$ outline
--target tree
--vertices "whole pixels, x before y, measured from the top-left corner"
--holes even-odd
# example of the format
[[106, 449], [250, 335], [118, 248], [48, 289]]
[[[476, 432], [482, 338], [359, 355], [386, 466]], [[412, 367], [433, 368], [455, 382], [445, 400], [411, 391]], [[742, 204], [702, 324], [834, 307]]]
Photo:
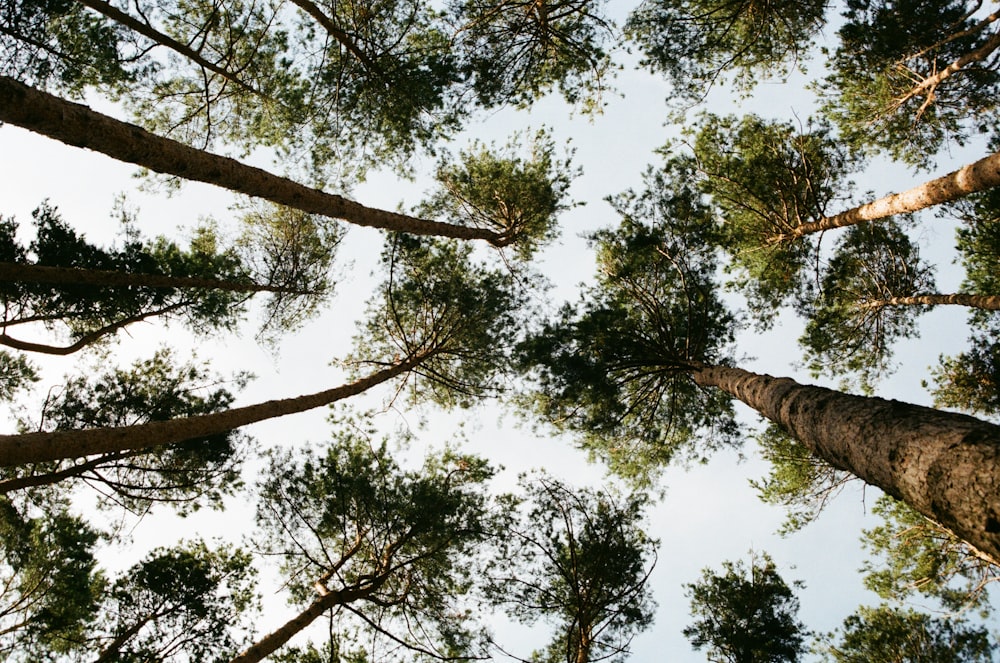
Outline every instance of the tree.
[[195, 541], [180, 544], [172, 548], [154, 550], [132, 568], [126, 570], [104, 593], [94, 629], [82, 643], [97, 658], [88, 658], [96, 663], [116, 661], [145, 661], [157, 663], [179, 660], [194, 660], [218, 663], [227, 662], [243, 642], [235, 627], [256, 608], [255, 577], [251, 556], [242, 551], [223, 548], [212, 550], [203, 542]]
[[[746, 294], [751, 310], [764, 325], [771, 318], [770, 312], [785, 303], [803, 296], [807, 286], [803, 272], [814, 261], [817, 249], [814, 238], [799, 236], [798, 231], [803, 225], [826, 216], [830, 207], [843, 201], [851, 186], [847, 176], [857, 168], [857, 163], [840, 146], [823, 123], [798, 129], [791, 124], [774, 122], [752, 115], [741, 118], [706, 115], [694, 136], [691, 165], [700, 180], [700, 190], [707, 195], [723, 219], [721, 242], [732, 259], [726, 269], [737, 274], [735, 285]], [[676, 168], [668, 163], [667, 173]]]
[[[210, 225], [198, 226], [187, 250], [162, 237], [151, 241], [143, 239], [134, 226], [134, 214], [121, 208], [124, 241], [120, 248], [101, 248], [88, 242], [61, 219], [57, 209], [46, 202], [32, 212], [36, 237], [25, 247], [16, 238], [18, 226], [14, 219], [0, 220], [0, 294], [4, 306], [3, 327], [36, 324], [52, 330], [66, 329], [74, 342], [61, 347], [0, 334], [0, 343], [20, 350], [59, 355], [71, 354], [103, 340], [130, 324], [157, 317], [166, 318], [182, 317], [194, 330], [233, 330], [249, 297], [259, 292], [269, 293], [268, 307], [273, 311], [264, 326], [287, 328], [313, 310], [329, 290], [328, 274], [340, 233], [313, 232], [309, 219], [287, 220], [285, 228], [298, 228], [299, 239], [279, 247], [268, 245], [266, 233], [245, 234], [239, 250], [220, 247], [216, 229]], [[262, 273], [257, 262], [278, 262]]]
[[981, 19], [977, 15], [979, 4], [962, 0], [936, 0], [929, 2], [906, 0], [857, 0], [847, 4], [845, 23], [838, 32], [841, 43], [830, 59], [831, 73], [819, 87], [826, 100], [823, 110], [837, 124], [846, 142], [858, 150], [881, 150], [912, 165], [926, 167], [943, 144], [950, 142], [963, 144], [971, 132], [990, 132], [990, 118], [996, 110], [998, 75], [995, 58], [990, 57], [1000, 45], [1000, 34], [996, 30], [997, 13]]
[[[706, 431], [720, 419], [730, 421], [728, 396], [735, 397], [781, 427], [820, 458], [876, 486], [939, 523], [987, 555], [1000, 558], [1000, 458], [1000, 427], [963, 415], [871, 397], [862, 397], [751, 372], [719, 362], [732, 319], [720, 304], [702, 305], [713, 300], [710, 263], [686, 269], [663, 269], [664, 257], [673, 255], [669, 239], [649, 242], [643, 252], [630, 240], [630, 251], [611, 253], [617, 244], [638, 236], [632, 224], [625, 224], [617, 231], [608, 234], [598, 252], [618, 259], [604, 262], [601, 289], [590, 293], [577, 310], [567, 307], [558, 323], [546, 325], [527, 345], [524, 362], [537, 381], [539, 411], [562, 426], [602, 439], [603, 448], [612, 450], [641, 441], [658, 442], [682, 425], [686, 444], [697, 444], [700, 430], [690, 425], [690, 405], [673, 419], [658, 420], [653, 416], [695, 395], [718, 402], [715, 411], [703, 408], [695, 415]], [[671, 456], [650, 454], [636, 460], [648, 466]], [[706, 447], [718, 445], [718, 439], [705, 436]]]
[[936, 407], [952, 408], [968, 413], [995, 418], [1000, 412], [1000, 339], [994, 325], [989, 329], [975, 332], [970, 339], [968, 350], [953, 356], [941, 356], [937, 367], [932, 368], [931, 373], [934, 384], [931, 390]]
[[514, 236], [485, 229], [436, 222], [366, 207], [343, 197], [305, 186], [229, 158], [209, 153], [157, 135], [24, 85], [9, 77], [0, 77], [0, 120], [75, 146], [89, 148], [116, 159], [188, 180], [201, 181], [317, 215], [344, 220], [353, 224], [419, 234], [434, 234], [462, 239], [483, 239], [500, 246], [512, 243]]
[[786, 519], [779, 531], [783, 536], [800, 529], [815, 520], [823, 509], [848, 483], [856, 478], [848, 472], [836, 468], [813, 454], [807, 447], [791, 437], [775, 423], [769, 423], [756, 437], [762, 458], [770, 463], [769, 475], [764, 479], [750, 481], [761, 500], [767, 503], [783, 506], [786, 510]]
[[865, 585], [885, 600], [903, 601], [916, 593], [938, 599], [946, 610], [956, 612], [975, 607], [984, 612], [989, 610], [986, 589], [989, 583], [1000, 580], [1000, 568], [994, 559], [984, 556], [937, 523], [921, 515], [902, 503], [887, 496], [881, 496], [872, 511], [884, 519], [884, 524], [864, 532], [863, 543], [873, 554], [873, 559], [865, 563]]
[[[331, 612], [341, 632], [353, 621], [381, 642], [402, 649], [401, 655], [422, 654], [434, 658], [475, 657], [479, 650], [475, 623], [461, 600], [477, 574], [476, 549], [492, 534], [491, 514], [484, 485], [493, 473], [484, 460], [450, 452], [428, 456], [420, 470], [403, 470], [391, 456], [386, 441], [376, 442], [364, 431], [344, 426], [322, 452], [272, 453], [267, 479], [262, 482], [257, 520], [262, 533], [261, 546], [264, 553], [279, 558], [294, 603], [302, 608], [300, 613], [233, 659], [234, 663], [259, 661], [279, 648], [324, 613]], [[372, 660], [386, 660], [387, 651]]]
[[547, 618], [556, 622], [556, 635], [544, 651], [533, 653], [532, 660], [572, 663], [623, 659], [633, 636], [651, 623], [653, 606], [646, 584], [654, 564], [656, 543], [638, 527], [647, 498], [637, 494], [620, 497], [609, 492], [574, 489], [546, 475], [522, 479], [525, 500], [517, 522], [505, 525], [499, 535], [497, 557], [487, 589], [492, 601], [504, 606], [512, 617], [529, 624]]
[[642, 3], [629, 17], [627, 35], [638, 42], [645, 56], [642, 64], [665, 75], [673, 85], [676, 94], [686, 101], [701, 101], [713, 85], [721, 79], [731, 78], [737, 91], [747, 94], [762, 77], [784, 76], [807, 55], [813, 38], [824, 25], [827, 2], [792, 1], [775, 3], [760, 3], [749, 0], [687, 0], [680, 2], [651, 0]]
[[12, 503], [6, 496], [0, 496], [0, 594], [0, 651], [8, 661], [41, 661], [46, 653], [63, 654], [72, 650], [85, 632], [95, 610], [104, 584], [94, 554], [99, 535], [91, 526], [69, 513], [64, 500], [49, 501], [36, 515], [28, 513], [29, 507]]
[[255, 422], [325, 406], [412, 373], [411, 397], [427, 398], [445, 405], [468, 405], [484, 395], [498, 392], [496, 380], [508, 366], [513, 344], [519, 333], [519, 311], [523, 294], [516, 291], [510, 275], [471, 261], [469, 247], [446, 243], [428, 243], [405, 235], [391, 238], [384, 256], [387, 278], [369, 306], [370, 315], [358, 339], [359, 350], [352, 359], [356, 371], [365, 363], [379, 368], [341, 386], [301, 396], [268, 401], [252, 405], [133, 425], [34, 432], [0, 437], [0, 467], [125, 452], [221, 434]]
[[608, 464], [612, 470], [640, 485], [650, 483], [658, 468], [675, 458], [702, 459], [712, 450], [737, 444], [738, 436], [729, 399], [720, 393], [701, 389], [686, 376], [696, 356], [708, 361], [724, 361], [735, 323], [712, 286], [718, 230], [710, 212], [686, 181], [653, 172], [647, 174], [648, 190], [642, 193], [629, 192], [612, 201], [624, 218], [619, 228], [594, 235], [598, 258], [598, 280], [577, 307], [568, 305], [520, 344], [518, 363], [539, 387], [529, 395], [529, 405], [559, 429], [579, 434], [581, 446]]
[[454, 37], [464, 75], [469, 79], [478, 100], [486, 107], [502, 104], [527, 105], [557, 86], [570, 103], [582, 102], [587, 110], [597, 110], [611, 67], [611, 61], [604, 44], [613, 33], [613, 27], [603, 13], [604, 0], [544, 0], [540, 2], [528, 2], [524, 0], [452, 0], [449, 4], [448, 19], [454, 26]]
[[[159, 446], [143, 447], [32, 464], [0, 471], [0, 493], [37, 489], [63, 482], [80, 482], [97, 490], [106, 502], [116, 503], [138, 514], [144, 514], [157, 502], [171, 504], [182, 513], [197, 509], [204, 504], [219, 508], [224, 496], [232, 494], [241, 487], [240, 468], [250, 445], [249, 440], [236, 431], [223, 432]], [[169, 351], [161, 350], [150, 359], [137, 362], [129, 369], [93, 370], [66, 380], [59, 390], [50, 392], [37, 421], [20, 421], [23, 429], [52, 430], [129, 426], [220, 411], [230, 406], [235, 397], [228, 389], [215, 387], [221, 380], [193, 362], [181, 362]], [[232, 381], [240, 388], [247, 376], [236, 376]]]
[[707, 649], [709, 661], [717, 663], [764, 663], [797, 662], [804, 649], [805, 630], [803, 624], [795, 619], [800, 605], [791, 588], [782, 579], [770, 557], [765, 552], [758, 557], [752, 551], [748, 570], [741, 561], [723, 563], [724, 573], [720, 574], [704, 569], [700, 581], [687, 585], [687, 595], [691, 600], [691, 614], [696, 620], [682, 631], [696, 650]]
[[839, 663], [869, 662], [877, 663], [991, 663], [995, 660], [996, 645], [990, 642], [988, 631], [984, 628], [969, 626], [958, 620], [934, 618], [911, 610], [906, 611], [881, 606], [877, 607], [861, 607], [856, 614], [847, 618], [840, 630], [826, 637], [832, 643], [815, 647], [824, 655], [824, 660]]
[[934, 299], [945, 299], [943, 295], [920, 295], [933, 287], [932, 269], [920, 258], [918, 249], [900, 225], [889, 220], [882, 223], [851, 227], [839, 240], [821, 278], [819, 292], [813, 301], [801, 303], [800, 308], [808, 322], [800, 341], [805, 350], [809, 367], [814, 376], [825, 374], [860, 374], [862, 387], [870, 391], [873, 382], [891, 370], [892, 345], [897, 339], [913, 337], [917, 333], [916, 318], [923, 310], [911, 304], [927, 304]]

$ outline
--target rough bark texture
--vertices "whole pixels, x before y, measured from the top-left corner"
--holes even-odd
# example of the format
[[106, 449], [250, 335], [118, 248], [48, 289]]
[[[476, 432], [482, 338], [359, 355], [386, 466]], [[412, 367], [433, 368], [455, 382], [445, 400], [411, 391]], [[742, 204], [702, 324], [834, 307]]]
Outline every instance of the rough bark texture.
[[958, 305], [989, 310], [1000, 310], [1000, 296], [992, 295], [980, 295], [955, 293], [953, 294], [927, 294], [904, 297], [895, 297], [882, 300], [874, 300], [863, 304], [867, 308], [878, 308], [888, 306], [926, 305], [930, 306], [941, 305]]
[[703, 367], [692, 372], [699, 385], [721, 388], [780, 425], [822, 459], [884, 490], [942, 525], [995, 560], [1000, 560], [1000, 427], [965, 415], [879, 398], [855, 396], [819, 387], [802, 385], [790, 379], [761, 375], [730, 367]]
[[793, 239], [809, 234], [885, 218], [900, 214], [913, 212], [936, 205], [956, 200], [973, 193], [1000, 186], [1000, 151], [944, 176], [927, 182], [902, 193], [894, 194], [838, 214], [798, 226], [788, 233], [787, 239]]
[[184, 289], [189, 288], [198, 288], [237, 292], [269, 292], [303, 294], [309, 293], [279, 286], [208, 278], [171, 276], [167, 275], [137, 273], [69, 267], [60, 267], [21, 263], [0, 262], [0, 281], [47, 283], [59, 285], [88, 285], [108, 287], [140, 287]]
[[200, 150], [151, 133], [139, 127], [93, 111], [89, 107], [73, 103], [27, 86], [11, 78], [0, 76], [0, 120], [52, 138], [73, 146], [88, 148], [119, 160], [185, 179], [209, 183], [223, 188], [322, 216], [341, 219], [357, 225], [421, 235], [435, 235], [460, 239], [482, 239], [498, 246], [508, 244], [513, 239], [488, 230], [427, 220], [365, 206], [340, 196], [324, 192], [231, 159]]
[[0, 467], [5, 467], [114, 452], [142, 449], [225, 432], [256, 422], [321, 407], [363, 392], [372, 387], [402, 374], [416, 366], [423, 358], [415, 357], [372, 374], [355, 382], [313, 394], [271, 401], [209, 414], [123, 427], [43, 432], [0, 436]]

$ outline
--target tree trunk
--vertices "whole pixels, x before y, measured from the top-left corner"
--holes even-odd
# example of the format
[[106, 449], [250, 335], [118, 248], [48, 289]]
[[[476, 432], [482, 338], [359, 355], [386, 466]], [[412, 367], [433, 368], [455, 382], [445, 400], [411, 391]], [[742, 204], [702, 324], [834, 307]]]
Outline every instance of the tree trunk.
[[359, 394], [376, 385], [403, 374], [418, 365], [426, 357], [416, 356], [348, 384], [313, 394], [271, 401], [209, 414], [123, 427], [52, 431], [0, 436], [0, 467], [4, 467], [146, 448], [217, 434], [257, 422], [317, 408]]
[[951, 173], [920, 185], [902, 193], [893, 194], [835, 215], [813, 222], [801, 224], [776, 240], [793, 240], [805, 235], [886, 218], [899, 214], [912, 212], [959, 199], [970, 194], [986, 190], [1000, 185], [1000, 151]]
[[105, 287], [139, 287], [183, 289], [196, 288], [248, 293], [267, 292], [298, 294], [313, 294], [307, 292], [279, 286], [210, 278], [173, 276], [161, 274], [152, 274], [70, 267], [47, 266], [28, 263], [0, 262], [0, 281], [45, 283], [59, 285], [85, 285]]
[[981, 295], [958, 293], [952, 294], [927, 294], [904, 297], [893, 297], [882, 300], [873, 300], [862, 303], [862, 308], [877, 308], [893, 306], [926, 305], [930, 306], [943, 305], [958, 305], [988, 310], [1000, 310], [1000, 296], [994, 295]]
[[856, 396], [725, 366], [711, 366], [694, 369], [692, 376], [699, 385], [721, 388], [786, 429], [792, 436], [825, 461], [876, 486], [944, 526], [994, 560], [1000, 560], [1000, 427], [965, 415], [879, 398]]
[[151, 133], [139, 127], [96, 112], [86, 106], [70, 102], [27, 86], [9, 77], [0, 76], [0, 120], [72, 145], [97, 151], [115, 159], [188, 180], [199, 181], [310, 213], [343, 220], [358, 225], [420, 235], [435, 235], [460, 239], [483, 239], [497, 246], [509, 244], [515, 238], [484, 229], [421, 219], [402, 214], [368, 207], [342, 197], [309, 187], [229, 158], [209, 153]]
[[374, 582], [364, 587], [355, 587], [322, 593], [304, 610], [276, 630], [266, 636], [232, 659], [231, 663], [257, 663], [276, 651], [298, 633], [307, 627], [326, 611], [338, 605], [343, 605], [357, 601], [373, 594], [388, 576], [382, 575]]

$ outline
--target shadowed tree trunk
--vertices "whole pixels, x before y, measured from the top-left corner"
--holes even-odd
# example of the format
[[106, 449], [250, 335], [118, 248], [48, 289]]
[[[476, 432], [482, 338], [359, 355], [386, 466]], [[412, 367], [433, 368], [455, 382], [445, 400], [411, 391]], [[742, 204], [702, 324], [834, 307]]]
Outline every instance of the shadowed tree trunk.
[[206, 152], [154, 134], [139, 127], [96, 112], [86, 106], [70, 102], [28, 86], [8, 77], [0, 76], [0, 120], [73, 146], [91, 149], [123, 162], [133, 163], [156, 172], [207, 183], [310, 213], [343, 220], [357, 225], [420, 235], [433, 235], [461, 239], [480, 239], [503, 247], [513, 241], [514, 237], [484, 229], [433, 221], [368, 207], [340, 196], [324, 192], [225, 157]]
[[147, 448], [222, 433], [253, 423], [321, 407], [361, 393], [381, 383], [403, 374], [417, 366], [428, 355], [418, 355], [410, 358], [351, 383], [327, 390], [297, 397], [275, 400], [209, 414], [123, 427], [52, 431], [0, 436], [0, 467], [11, 466]]
[[965, 415], [879, 398], [856, 396], [725, 366], [706, 366], [694, 369], [693, 378], [701, 386], [716, 387], [732, 395], [781, 426], [818, 456], [838, 468], [852, 473], [940, 523], [994, 560], [1000, 560], [1000, 427]]
[[238, 292], [268, 292], [292, 294], [312, 294], [314, 293], [276, 285], [260, 284], [249, 281], [237, 281], [197, 277], [183, 277], [160, 274], [140, 273], [72, 267], [61, 267], [22, 263], [0, 262], [0, 281], [44, 283], [62, 285], [88, 285], [108, 287], [141, 287], [182, 289], [187, 288], [199, 288]]

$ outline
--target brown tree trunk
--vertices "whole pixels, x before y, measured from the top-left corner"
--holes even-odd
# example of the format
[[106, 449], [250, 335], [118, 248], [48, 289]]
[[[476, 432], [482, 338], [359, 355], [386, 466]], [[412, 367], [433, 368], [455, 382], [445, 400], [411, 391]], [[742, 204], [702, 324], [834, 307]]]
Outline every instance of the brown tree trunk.
[[1000, 296], [994, 295], [980, 295], [955, 293], [953, 294], [925, 294], [906, 297], [893, 297], [882, 300], [874, 300], [863, 303], [862, 308], [877, 308], [893, 306], [926, 305], [930, 306], [943, 305], [958, 305], [989, 310], [1000, 310]]
[[993, 559], [1000, 560], [1000, 427], [965, 415], [879, 398], [857, 396], [724, 366], [697, 367], [691, 375], [699, 385], [721, 388], [778, 424], [819, 457], [879, 488], [944, 526]]
[[805, 235], [886, 218], [900, 214], [912, 212], [959, 199], [970, 194], [986, 190], [1000, 185], [1000, 151], [951, 173], [920, 185], [902, 193], [893, 194], [835, 215], [813, 222], [801, 224], [777, 240], [793, 240]]
[[145, 448], [217, 434], [257, 422], [317, 408], [359, 394], [376, 385], [403, 374], [418, 365], [425, 357], [416, 356], [348, 384], [313, 394], [271, 401], [209, 414], [123, 427], [52, 431], [0, 436], [0, 467], [5, 467]]
[[0, 281], [43, 283], [61, 285], [83, 285], [107, 287], [139, 287], [183, 289], [196, 288], [219, 290], [231, 292], [271, 292], [297, 294], [312, 294], [279, 286], [218, 279], [195, 277], [183, 277], [166, 275], [91, 269], [75, 267], [61, 267], [22, 263], [0, 262]]
[[421, 219], [394, 212], [367, 207], [343, 197], [312, 188], [237, 161], [188, 146], [94, 111], [86, 106], [73, 103], [25, 85], [9, 77], [0, 76], [0, 120], [72, 145], [97, 151], [115, 159], [188, 180], [199, 181], [310, 213], [343, 220], [357, 225], [420, 235], [434, 235], [459, 239], [483, 239], [497, 246], [509, 244], [515, 238], [484, 229]]

